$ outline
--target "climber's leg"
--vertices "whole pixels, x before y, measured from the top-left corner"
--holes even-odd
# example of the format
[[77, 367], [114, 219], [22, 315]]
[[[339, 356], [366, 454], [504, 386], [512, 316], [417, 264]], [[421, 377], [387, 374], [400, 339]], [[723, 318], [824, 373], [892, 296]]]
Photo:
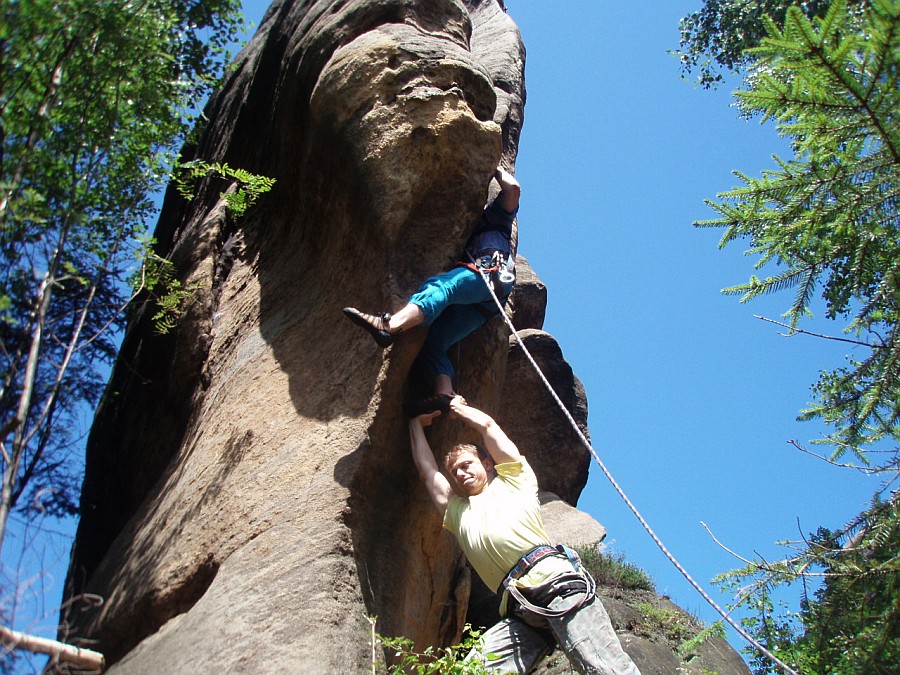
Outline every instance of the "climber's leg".
[[442, 274], [427, 279], [406, 305], [394, 313], [369, 314], [351, 307], [344, 308], [343, 312], [352, 322], [368, 331], [382, 348], [389, 346], [397, 333], [410, 329], [420, 324], [431, 325], [451, 304], [480, 302], [489, 297], [480, 276], [466, 267], [456, 267]]
[[[551, 630], [573, 665], [581, 672], [588, 672], [606, 675], [640, 675], [639, 671], [629, 656], [623, 649], [620, 641], [613, 627], [609, 616], [600, 599], [594, 596], [588, 603], [560, 617], [547, 619]], [[573, 598], [559, 597], [550, 602], [550, 609], [563, 609]]]
[[458, 266], [442, 274], [431, 277], [424, 282], [420, 288], [410, 299], [410, 303], [418, 306], [422, 312], [424, 325], [429, 326], [435, 322], [449, 306], [481, 303], [491, 298], [480, 275], [465, 266]]
[[410, 329], [423, 322], [425, 317], [421, 307], [411, 302], [409, 302], [402, 308], [392, 315], [388, 324], [388, 331], [393, 334]]
[[528, 673], [544, 655], [548, 654], [553, 646], [538, 630], [529, 626], [518, 618], [509, 617], [502, 620], [486, 631], [483, 636], [483, 652], [473, 650], [467, 655], [466, 660], [478, 660], [489, 672], [506, 673], [513, 672], [523, 674]]
[[414, 365], [414, 372], [421, 381], [431, 383], [433, 393], [453, 394], [452, 381], [455, 374], [454, 366], [449, 355], [450, 348], [473, 332], [487, 321], [488, 315], [475, 305], [450, 305], [430, 327], [427, 338], [421, 349]]

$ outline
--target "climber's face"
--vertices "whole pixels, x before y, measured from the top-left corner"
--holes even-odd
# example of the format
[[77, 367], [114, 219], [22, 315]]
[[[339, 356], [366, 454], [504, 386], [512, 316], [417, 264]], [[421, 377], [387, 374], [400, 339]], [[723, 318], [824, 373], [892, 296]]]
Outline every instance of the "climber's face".
[[490, 460], [482, 461], [477, 454], [470, 451], [461, 451], [450, 462], [448, 468], [451, 477], [459, 494], [467, 496], [473, 496], [481, 493], [488, 484], [490, 466], [485, 466], [485, 462], [490, 463]]

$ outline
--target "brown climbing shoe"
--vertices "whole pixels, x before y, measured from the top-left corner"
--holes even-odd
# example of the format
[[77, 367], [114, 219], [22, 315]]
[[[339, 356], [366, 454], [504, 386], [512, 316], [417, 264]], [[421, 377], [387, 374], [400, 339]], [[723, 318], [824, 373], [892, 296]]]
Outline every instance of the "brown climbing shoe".
[[453, 396], [445, 394], [437, 394], [427, 398], [408, 401], [404, 403], [403, 408], [407, 417], [412, 418], [422, 415], [439, 411], [443, 414], [448, 414], [450, 410], [450, 406]]
[[388, 323], [392, 315], [386, 312], [379, 315], [373, 315], [361, 312], [351, 307], [343, 308], [343, 313], [355, 324], [367, 330], [373, 337], [380, 347], [385, 348], [392, 344], [394, 337], [387, 329]]

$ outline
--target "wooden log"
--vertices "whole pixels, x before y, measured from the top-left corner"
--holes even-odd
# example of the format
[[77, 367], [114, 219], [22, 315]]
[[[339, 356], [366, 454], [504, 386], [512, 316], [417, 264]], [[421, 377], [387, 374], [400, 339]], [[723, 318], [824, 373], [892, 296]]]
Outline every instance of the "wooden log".
[[4, 626], [0, 626], [0, 641], [12, 649], [23, 649], [33, 652], [47, 654], [56, 662], [64, 661], [86, 669], [102, 671], [105, 665], [104, 657], [101, 653], [45, 638], [29, 635], [12, 630]]

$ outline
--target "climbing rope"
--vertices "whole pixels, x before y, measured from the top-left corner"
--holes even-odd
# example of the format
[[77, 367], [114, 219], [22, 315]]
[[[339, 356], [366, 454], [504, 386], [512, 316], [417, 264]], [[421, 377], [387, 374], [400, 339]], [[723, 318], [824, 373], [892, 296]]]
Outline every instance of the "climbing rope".
[[540, 379], [566, 417], [582, 443], [613, 487], [665, 556], [688, 582], [715, 611], [750, 644], [790, 675], [800, 675], [792, 669], [751, 636], [726, 612], [716, 602], [687, 571], [668, 549], [627, 495], [617, 482], [585, 436], [547, 379], [518, 334], [511, 320], [497, 296], [487, 276], [482, 274], [482, 278], [495, 304], [510, 330]]

